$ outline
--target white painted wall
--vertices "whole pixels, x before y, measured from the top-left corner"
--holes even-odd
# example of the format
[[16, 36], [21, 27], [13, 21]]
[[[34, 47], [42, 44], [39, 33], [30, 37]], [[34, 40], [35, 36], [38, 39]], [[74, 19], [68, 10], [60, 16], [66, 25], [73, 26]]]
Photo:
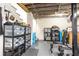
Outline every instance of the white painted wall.
[[13, 4], [9, 3], [0, 3], [0, 7], [2, 7], [2, 15], [3, 23], [5, 23], [6, 22], [5, 17], [5, 13], [4, 9], [6, 9], [10, 11], [11, 12], [10, 15], [13, 15], [15, 18], [15, 20], [21, 20], [21, 19], [25, 22], [27, 23], [27, 13], [16, 3], [11, 3]]
[[27, 24], [30, 24], [31, 28], [33, 24], [33, 20], [32, 13], [27, 13]]
[[14, 3], [10, 4], [16, 8], [16, 13], [18, 13], [19, 14], [21, 19], [23, 19], [24, 22], [27, 23], [27, 12], [26, 12], [16, 3]]
[[68, 26], [67, 17], [53, 17], [55, 18], [51, 17], [53, 18], [47, 18], [37, 19], [37, 38], [40, 40], [44, 40], [44, 36], [43, 31], [44, 28], [50, 28], [54, 25], [57, 25], [60, 29], [61, 30], [66, 29]]
[[15, 18], [16, 20], [15, 14], [16, 10], [13, 6], [12, 8], [12, 5], [8, 3], [9, 4], [5, 3], [0, 3], [0, 7], [2, 7], [2, 15], [3, 23], [5, 23], [6, 22], [5, 17], [6, 14], [5, 13], [4, 9], [6, 9], [10, 11], [11, 12], [10, 15], [13, 15]]
[[79, 16], [77, 19], [77, 25], [79, 25]]
[[[57, 25], [60, 29], [60, 30], [65, 29], [70, 26], [72, 26], [72, 23], [70, 21], [69, 23], [67, 22], [68, 18], [66, 17], [53, 17], [55, 18], [51, 17], [53, 18], [47, 18], [37, 19], [36, 23], [37, 21], [37, 28], [36, 26], [37, 30], [37, 38], [40, 40], [44, 40], [44, 38], [43, 29], [47, 27], [47, 28], [51, 28], [53, 25]], [[77, 20], [77, 25], [79, 25], [79, 16]]]
[[32, 32], [36, 32], [36, 19], [34, 18], [32, 13], [31, 12], [27, 14], [27, 24], [31, 24], [30, 25], [32, 29]]
[[[79, 16], [77, 19], [77, 24], [79, 27]], [[71, 27], [72, 26], [72, 22], [69, 22], [68, 25], [69, 26]]]
[[36, 32], [36, 19], [34, 18], [32, 13], [31, 12], [27, 14], [27, 24], [30, 24], [31, 28], [31, 46], [32, 44], [32, 40], [33, 42], [32, 38], [33, 38], [32, 34]]

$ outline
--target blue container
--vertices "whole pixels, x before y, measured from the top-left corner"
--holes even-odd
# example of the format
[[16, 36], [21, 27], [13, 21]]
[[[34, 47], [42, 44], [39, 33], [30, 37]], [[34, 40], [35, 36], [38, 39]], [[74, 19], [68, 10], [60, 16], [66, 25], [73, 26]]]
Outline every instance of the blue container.
[[36, 42], [36, 32], [32, 32], [32, 44], [33, 46]]

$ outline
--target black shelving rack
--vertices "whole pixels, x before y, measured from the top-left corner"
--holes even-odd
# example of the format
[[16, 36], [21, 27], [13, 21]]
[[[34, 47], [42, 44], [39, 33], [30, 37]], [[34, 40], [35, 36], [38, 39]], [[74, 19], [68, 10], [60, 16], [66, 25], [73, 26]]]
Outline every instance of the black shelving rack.
[[54, 25], [51, 29], [51, 40], [55, 43], [59, 41], [59, 28], [55, 26], [54, 28]]
[[25, 28], [26, 32], [25, 30], [25, 47], [26, 51], [30, 46], [31, 48], [31, 27], [27, 26]]
[[44, 40], [46, 41], [50, 41], [51, 39], [51, 28], [44, 28]]
[[[27, 34], [25, 33], [29, 31], [26, 30], [28, 26], [27, 27], [25, 26], [19, 25], [21, 24], [7, 22], [4, 24], [4, 31], [3, 40], [4, 38], [3, 43], [3, 55], [6, 56], [18, 56], [22, 55], [22, 52], [23, 54], [26, 50], [26, 44], [27, 46], [26, 42], [27, 44], [26, 38]], [[32, 41], [30, 40], [29, 40], [30, 42]], [[29, 48], [31, 46], [30, 44]], [[28, 30], [29, 30], [29, 29], [28, 28]], [[30, 28], [30, 30], [31, 30], [31, 29]], [[30, 31], [30, 33], [31, 33], [31, 32]]]

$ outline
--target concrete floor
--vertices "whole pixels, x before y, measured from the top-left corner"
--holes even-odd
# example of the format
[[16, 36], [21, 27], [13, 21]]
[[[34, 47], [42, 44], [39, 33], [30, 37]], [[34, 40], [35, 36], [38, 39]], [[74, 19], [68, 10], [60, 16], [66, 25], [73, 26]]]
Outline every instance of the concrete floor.
[[51, 55], [50, 52], [50, 44], [49, 46], [48, 42], [44, 41], [39, 41], [35, 44], [35, 48], [38, 49], [39, 49], [38, 54], [38, 56], [50, 56]]
[[58, 45], [56, 44], [54, 45], [54, 49], [52, 49], [53, 51], [53, 53], [50, 52], [50, 42], [48, 41], [39, 41], [35, 44], [35, 48], [38, 49], [39, 49], [38, 55], [36, 56], [57, 56], [58, 51], [57, 48]]

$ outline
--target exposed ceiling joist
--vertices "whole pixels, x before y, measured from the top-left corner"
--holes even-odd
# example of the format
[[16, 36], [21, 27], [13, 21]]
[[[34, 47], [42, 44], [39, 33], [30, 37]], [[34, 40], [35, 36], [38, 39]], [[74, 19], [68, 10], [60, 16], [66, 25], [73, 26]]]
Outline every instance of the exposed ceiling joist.
[[41, 15], [48, 15], [56, 13], [54, 12], [45, 13], [47, 12], [43, 13], [40, 13], [36, 14], [40, 16]]
[[51, 9], [53, 10], [50, 9], [46, 10], [34, 10], [31, 12], [38, 13], [38, 12], [41, 13], [48, 12], [46, 13], [51, 12], [57, 12], [59, 10], [57, 9]]
[[35, 7], [31, 6], [27, 8], [32, 9], [37, 9], [46, 8], [50, 8], [54, 7], [52, 8], [58, 7], [58, 5], [52, 6], [53, 5], [49, 6], [45, 6], [39, 7]]
[[50, 10], [55, 10], [59, 8], [53, 7], [45, 7], [43, 8], [37, 8], [39, 9], [35, 8], [29, 10], [33, 10], [34, 12], [34, 10], [39, 11]]
[[[45, 15], [41, 16], [37, 16], [34, 18], [45, 18], [56, 17], [60, 17], [62, 16], [54, 16], [56, 15], [52, 16], [46, 16], [48, 15], [44, 16]], [[68, 17], [68, 15], [63, 15], [62, 17]]]
[[39, 7], [51, 6], [54, 6], [59, 4], [53, 3], [32, 3], [30, 4], [25, 4], [25, 6], [28, 6]]
[[[47, 15], [53, 15], [57, 12], [58, 14], [59, 12], [62, 13], [69, 14], [67, 16], [71, 14], [71, 4], [69, 3], [23, 3], [23, 4], [26, 8], [27, 9], [31, 12], [32, 12], [34, 17], [37, 18], [48, 17], [52, 17]], [[79, 9], [79, 4], [77, 4], [78, 9], [77, 7], [78, 11]], [[56, 15], [56, 17], [57, 17], [57, 16]]]
[[29, 12], [28, 8], [23, 4], [22, 3], [18, 3], [18, 4], [24, 11]]

